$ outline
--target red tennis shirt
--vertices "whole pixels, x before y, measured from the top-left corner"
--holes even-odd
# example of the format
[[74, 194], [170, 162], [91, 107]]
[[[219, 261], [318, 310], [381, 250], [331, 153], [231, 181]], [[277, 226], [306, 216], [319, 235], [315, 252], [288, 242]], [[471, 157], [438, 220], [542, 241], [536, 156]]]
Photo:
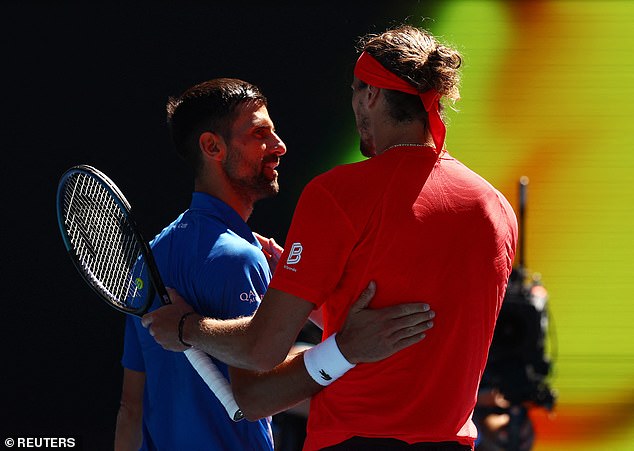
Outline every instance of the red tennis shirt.
[[517, 238], [517, 223], [515, 215], [507, 200], [485, 180], [446, 153], [438, 159], [433, 148], [400, 145], [363, 162], [340, 166], [317, 177], [306, 186], [297, 205], [283, 254], [270, 286], [312, 302], [324, 312], [324, 338], [342, 328], [350, 306], [371, 279], [377, 282], [377, 293], [371, 304], [372, 308], [423, 300], [436, 312], [435, 325], [424, 340], [380, 362], [360, 364], [315, 396], [311, 402], [305, 450], [313, 450], [338, 443], [354, 436], [395, 438], [408, 442], [456, 441], [472, 446], [477, 435], [471, 417], [494, 328], [512, 266]]

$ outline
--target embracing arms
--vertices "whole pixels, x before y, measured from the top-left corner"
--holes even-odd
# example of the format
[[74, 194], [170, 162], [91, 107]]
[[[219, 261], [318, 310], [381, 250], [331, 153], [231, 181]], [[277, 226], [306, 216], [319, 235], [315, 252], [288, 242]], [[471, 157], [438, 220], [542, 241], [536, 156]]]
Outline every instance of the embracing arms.
[[[195, 313], [188, 315], [181, 324], [181, 337], [178, 332], [180, 319], [193, 309], [174, 291], [169, 290], [173, 303], [144, 316], [142, 323], [159, 344], [171, 351], [184, 351], [187, 347], [185, 343], [216, 357], [230, 366], [232, 386], [237, 401], [248, 419], [254, 419], [281, 411], [311, 396], [323, 388], [310, 376], [305, 367], [303, 353], [287, 355], [306, 319], [315, 316], [314, 304], [281, 290], [269, 289], [255, 314], [251, 317], [223, 320], [203, 317]], [[425, 331], [433, 326], [434, 313], [426, 303], [401, 304], [379, 309], [367, 308], [376, 291], [376, 285], [371, 281], [350, 309], [344, 325], [336, 336], [336, 346], [345, 359], [352, 364], [382, 360], [398, 351], [423, 339]], [[259, 239], [273, 267], [282, 252], [276, 252], [277, 244]]]
[[[215, 357], [231, 366], [258, 371], [267, 371], [284, 361], [295, 339], [315, 306], [310, 302], [279, 290], [269, 289], [255, 314], [251, 317], [223, 320], [203, 317], [194, 313], [186, 318], [182, 327], [182, 341]], [[348, 361], [352, 363], [378, 361], [424, 338], [423, 332], [433, 325], [430, 321], [434, 314], [428, 305], [423, 303], [400, 304], [380, 309], [371, 309], [367, 307], [376, 290], [375, 284], [371, 282], [351, 309], [343, 328], [337, 336], [337, 344]], [[182, 316], [193, 309], [173, 290], [169, 290], [173, 303], [143, 316], [142, 322], [156, 341], [166, 349], [174, 351], [184, 351], [187, 347], [178, 338], [178, 324]]]
[[[375, 286], [372, 282], [362, 293], [351, 309], [344, 327], [336, 335], [337, 344], [345, 359], [352, 363], [377, 361], [387, 357], [404, 348], [425, 338], [424, 332], [433, 326], [431, 319], [435, 314], [430, 310], [419, 313], [407, 313], [408, 307], [402, 309], [391, 307], [379, 310], [369, 310], [367, 307], [375, 293]], [[307, 372], [304, 361], [305, 352], [292, 353], [280, 364], [270, 371], [251, 371], [231, 367], [231, 383], [236, 400], [247, 419], [253, 420], [281, 412], [314, 395], [325, 387], [316, 382]]]
[[[304, 353], [286, 356], [298, 333], [312, 309], [314, 304], [277, 290], [269, 290], [254, 316], [232, 320], [217, 320], [194, 314], [188, 316], [183, 328], [182, 340], [224, 361], [230, 366], [232, 387], [237, 401], [246, 418], [252, 420], [280, 412], [315, 394], [324, 387], [311, 378], [304, 365]], [[336, 334], [336, 343], [343, 356], [352, 364], [382, 360], [398, 351], [423, 339], [427, 330], [433, 326], [434, 312], [424, 303], [401, 304], [380, 309], [369, 309], [368, 305], [375, 294], [376, 286], [372, 281], [351, 308], [343, 328]], [[187, 349], [178, 339], [177, 327], [180, 316], [192, 310], [176, 292], [169, 291], [174, 304], [159, 309], [144, 317], [143, 322], [157, 341], [167, 349], [179, 351]]]

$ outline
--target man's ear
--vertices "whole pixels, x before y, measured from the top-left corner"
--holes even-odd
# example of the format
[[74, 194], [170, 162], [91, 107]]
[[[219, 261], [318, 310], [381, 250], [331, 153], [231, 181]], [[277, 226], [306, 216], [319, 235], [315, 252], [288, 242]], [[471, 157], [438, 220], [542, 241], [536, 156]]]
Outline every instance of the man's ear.
[[378, 100], [380, 94], [382, 90], [372, 85], [368, 85], [366, 90], [367, 92], [367, 106], [370, 107], [374, 105]]
[[215, 160], [221, 161], [224, 159], [226, 151], [226, 146], [223, 138], [218, 134], [211, 132], [207, 131], [202, 133], [199, 137], [199, 147], [202, 153], [208, 158]]

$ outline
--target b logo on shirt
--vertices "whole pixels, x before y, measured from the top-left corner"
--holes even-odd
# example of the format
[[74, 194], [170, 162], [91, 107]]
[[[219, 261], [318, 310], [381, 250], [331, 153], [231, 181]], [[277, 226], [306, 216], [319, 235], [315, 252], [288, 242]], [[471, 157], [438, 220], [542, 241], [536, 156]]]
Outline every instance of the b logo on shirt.
[[301, 258], [301, 254], [303, 250], [301, 243], [297, 242], [292, 244], [290, 251], [288, 255], [286, 263], [290, 265], [291, 265], [295, 264], [299, 262]]

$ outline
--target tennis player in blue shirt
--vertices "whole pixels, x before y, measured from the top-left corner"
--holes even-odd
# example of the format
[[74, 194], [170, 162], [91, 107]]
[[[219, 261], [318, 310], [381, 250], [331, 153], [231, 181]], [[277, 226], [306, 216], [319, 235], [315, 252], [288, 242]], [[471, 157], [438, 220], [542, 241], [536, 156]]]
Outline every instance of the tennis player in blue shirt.
[[[237, 212], [220, 200], [203, 192], [195, 192], [189, 209], [165, 229], [152, 243], [153, 250], [166, 285], [178, 287], [192, 300], [195, 309], [224, 318], [233, 318], [253, 314], [270, 279], [270, 269], [256, 239]], [[164, 352], [140, 324], [140, 319], [129, 317], [127, 321], [123, 363], [128, 379], [145, 375], [145, 391], [143, 407], [143, 429], [147, 449], [218, 449], [222, 450], [243, 449], [267, 450], [273, 447], [269, 422], [266, 418], [253, 422], [243, 421], [236, 423], [230, 420], [223, 407], [189, 363], [183, 353]], [[228, 377], [227, 366], [215, 360], [220, 370]]]
[[[260, 244], [246, 223], [256, 200], [276, 194], [279, 188], [275, 169], [286, 150], [284, 143], [276, 134], [266, 109], [266, 100], [256, 87], [238, 80], [218, 79], [195, 86], [178, 98], [168, 101], [168, 122], [177, 151], [194, 169], [195, 185], [190, 207], [156, 237], [151, 244], [161, 274], [166, 284], [187, 295], [196, 311], [224, 318], [234, 318], [253, 314], [270, 281], [271, 272]], [[235, 423], [228, 417], [223, 407], [182, 354], [164, 351], [141, 325], [139, 319], [130, 317], [127, 321], [122, 362], [124, 369], [122, 400], [117, 422], [116, 449], [259, 450], [273, 449], [270, 421], [266, 418], [254, 422], [244, 421]], [[216, 361], [217, 367], [228, 377], [227, 365]]]

